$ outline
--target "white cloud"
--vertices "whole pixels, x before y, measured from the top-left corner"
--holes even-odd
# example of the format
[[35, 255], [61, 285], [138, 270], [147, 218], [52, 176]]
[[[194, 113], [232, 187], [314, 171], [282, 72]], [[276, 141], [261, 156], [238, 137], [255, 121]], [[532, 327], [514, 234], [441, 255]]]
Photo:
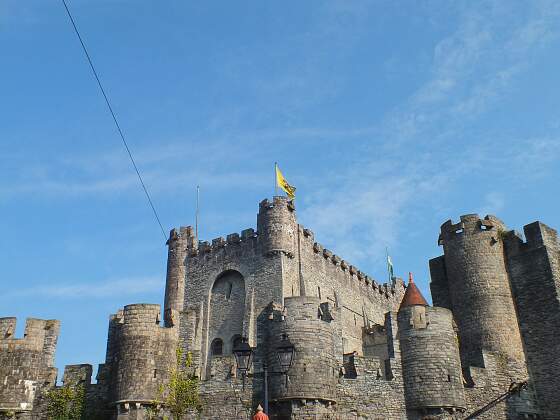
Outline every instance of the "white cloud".
[[66, 282], [9, 291], [4, 294], [4, 297], [19, 297], [23, 296], [48, 297], [64, 299], [97, 298], [105, 298], [113, 296], [132, 296], [145, 293], [160, 292], [162, 287], [165, 283], [160, 277], [153, 276], [151, 277], [125, 278], [93, 283], [72, 283]]

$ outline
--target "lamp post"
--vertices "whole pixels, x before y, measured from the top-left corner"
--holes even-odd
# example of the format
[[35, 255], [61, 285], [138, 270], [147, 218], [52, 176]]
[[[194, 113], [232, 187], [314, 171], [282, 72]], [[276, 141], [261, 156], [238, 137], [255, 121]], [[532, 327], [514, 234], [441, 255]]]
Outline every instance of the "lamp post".
[[245, 380], [247, 373], [250, 368], [253, 351], [249, 344], [247, 343], [247, 339], [243, 338], [241, 342], [237, 344], [233, 351], [236, 361], [237, 365], [237, 369], [241, 372], [243, 380], [243, 390], [245, 390]]
[[[288, 378], [287, 373], [292, 364], [295, 351], [295, 347], [289, 340], [287, 334], [283, 334], [281, 342], [275, 349], [280, 368], [280, 372], [269, 372], [267, 362], [263, 361], [264, 388], [264, 412], [268, 413], [269, 409], [268, 388], [268, 375], [286, 375], [286, 388], [288, 385]], [[236, 359], [238, 371], [239, 369], [243, 377], [243, 391], [245, 388], [245, 377], [247, 372], [250, 368], [253, 350], [247, 342], [246, 338], [243, 338], [242, 342], [237, 345], [233, 350]]]

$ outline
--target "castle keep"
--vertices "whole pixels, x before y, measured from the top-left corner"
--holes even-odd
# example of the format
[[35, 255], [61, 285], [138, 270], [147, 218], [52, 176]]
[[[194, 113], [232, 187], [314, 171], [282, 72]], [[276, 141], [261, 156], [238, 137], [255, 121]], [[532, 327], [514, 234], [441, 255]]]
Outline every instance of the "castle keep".
[[[129, 304], [110, 317], [105, 362], [99, 366], [96, 383], [91, 382], [91, 365], [67, 365], [63, 377], [64, 384], [84, 384], [86, 391], [86, 419], [147, 419], [161, 385], [166, 383], [176, 362], [175, 348], [179, 346], [192, 355], [191, 372], [198, 377], [203, 406], [202, 419], [246, 419], [265, 398], [265, 379], [271, 419], [463, 419], [505, 394], [504, 399], [479, 414], [481, 419], [560, 419], [560, 251], [556, 231], [538, 222], [525, 226], [524, 239], [493, 216], [464, 215], [457, 224], [449, 220], [442, 225], [439, 240], [444, 255], [430, 260], [432, 307], [428, 304], [411, 279], [407, 285], [398, 277], [383, 285], [317, 242], [312, 231], [298, 224], [294, 204], [282, 196], [260, 202], [256, 230], [248, 229], [206, 242], [197, 238], [191, 226], [172, 230], [168, 242], [168, 258], [164, 308], [150, 304]], [[45, 392], [55, 387], [57, 371], [52, 365], [60, 323], [29, 318], [24, 339], [13, 338], [15, 318], [0, 318], [0, 418], [45, 419]], [[239, 370], [232, 350], [245, 341], [252, 349], [252, 361], [246, 376]], [[278, 348], [288, 340], [294, 345], [293, 360], [287, 371], [279, 364]], [[511, 385], [526, 383], [518, 391], [507, 394]]]

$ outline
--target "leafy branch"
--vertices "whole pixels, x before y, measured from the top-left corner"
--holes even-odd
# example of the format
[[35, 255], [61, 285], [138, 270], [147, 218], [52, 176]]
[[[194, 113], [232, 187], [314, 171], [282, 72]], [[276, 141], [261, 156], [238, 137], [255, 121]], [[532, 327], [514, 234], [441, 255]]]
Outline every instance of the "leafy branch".
[[82, 419], [84, 413], [85, 399], [85, 387], [81, 385], [70, 386], [67, 385], [49, 390], [46, 395], [47, 403], [47, 420], [78, 420]]
[[153, 403], [157, 409], [150, 411], [149, 416], [154, 418], [158, 411], [157, 407], [161, 405], [171, 414], [172, 419], [177, 420], [183, 419], [189, 411], [194, 410], [201, 412], [202, 406], [199, 394], [198, 381], [194, 374], [190, 373], [188, 368], [192, 365], [192, 353], [189, 352], [185, 353], [181, 345], [178, 345], [176, 349], [176, 364], [169, 370], [169, 380], [160, 386], [158, 391], [159, 397]]

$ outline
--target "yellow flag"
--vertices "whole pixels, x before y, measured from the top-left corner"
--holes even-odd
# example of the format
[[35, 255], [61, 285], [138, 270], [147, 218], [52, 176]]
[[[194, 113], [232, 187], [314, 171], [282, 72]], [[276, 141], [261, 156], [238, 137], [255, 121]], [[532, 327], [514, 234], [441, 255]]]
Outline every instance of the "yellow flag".
[[285, 191], [288, 196], [291, 200], [295, 198], [295, 193], [296, 189], [295, 187], [290, 185], [284, 177], [279, 168], [277, 164], [276, 167], [276, 182], [278, 186], [279, 187], [284, 191]]

